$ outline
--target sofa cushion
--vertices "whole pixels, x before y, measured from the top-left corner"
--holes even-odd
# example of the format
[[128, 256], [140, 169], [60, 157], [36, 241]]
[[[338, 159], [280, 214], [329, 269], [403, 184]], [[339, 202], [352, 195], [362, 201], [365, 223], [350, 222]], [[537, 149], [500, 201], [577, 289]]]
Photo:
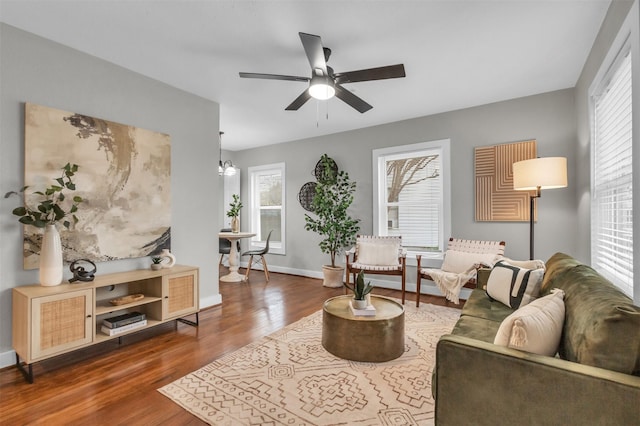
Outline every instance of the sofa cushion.
[[529, 303], [538, 297], [545, 269], [528, 269], [516, 266], [504, 261], [500, 261], [494, 265], [489, 277], [486, 288], [487, 294], [492, 298], [499, 301], [512, 308], [516, 309]]
[[462, 336], [482, 341], [489, 343], [493, 343], [495, 336], [500, 325], [500, 322], [492, 321], [486, 319], [464, 315], [460, 317], [450, 334]]
[[542, 294], [547, 294], [550, 288], [559, 288], [565, 292], [564, 303], [565, 301], [566, 317], [559, 352], [561, 357], [568, 360], [629, 374], [640, 375], [640, 308], [633, 305], [632, 300], [589, 266], [563, 260], [559, 263], [569, 266], [554, 274], [548, 282]]
[[551, 257], [545, 264], [545, 274], [541, 286], [541, 292], [548, 294], [550, 290], [549, 283], [555, 276], [557, 274], [566, 270], [582, 264], [581, 262], [566, 254], [559, 252]]
[[562, 290], [553, 289], [550, 294], [535, 300], [511, 314], [501, 323], [494, 340], [495, 345], [505, 346], [542, 355], [553, 356], [557, 353], [562, 331], [565, 315], [563, 299], [564, 294]]
[[509, 315], [515, 311], [500, 302], [493, 300], [486, 295], [485, 291], [479, 289], [475, 289], [471, 293], [464, 305], [461, 315], [471, 316], [486, 319], [500, 323]]

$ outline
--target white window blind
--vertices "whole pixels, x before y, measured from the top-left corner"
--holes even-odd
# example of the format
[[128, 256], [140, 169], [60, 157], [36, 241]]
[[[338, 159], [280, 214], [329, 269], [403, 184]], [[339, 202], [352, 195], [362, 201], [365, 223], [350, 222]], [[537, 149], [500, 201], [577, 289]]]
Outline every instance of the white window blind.
[[627, 48], [617, 59], [603, 80], [599, 92], [593, 97], [593, 130], [592, 147], [593, 159], [591, 208], [592, 212], [591, 251], [591, 263], [600, 273], [611, 281], [629, 296], [633, 297], [632, 170], [632, 94], [631, 53]]
[[250, 240], [250, 249], [264, 248], [268, 234], [271, 232], [270, 245], [270, 253], [285, 254], [285, 207], [284, 203], [285, 197], [285, 167], [284, 163], [267, 165], [248, 168], [250, 183], [250, 190], [251, 232], [258, 234]]
[[402, 235], [403, 245], [409, 252], [439, 255], [444, 251], [444, 235], [448, 233], [449, 209], [448, 160], [448, 140], [443, 140], [374, 150], [374, 180], [377, 184], [374, 189], [375, 221], [374, 232], [380, 235]]

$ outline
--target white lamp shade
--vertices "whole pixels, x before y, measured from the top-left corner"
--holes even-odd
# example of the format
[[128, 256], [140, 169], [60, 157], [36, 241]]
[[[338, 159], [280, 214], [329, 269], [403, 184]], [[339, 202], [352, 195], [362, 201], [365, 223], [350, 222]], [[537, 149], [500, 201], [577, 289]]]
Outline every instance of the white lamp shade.
[[567, 162], [565, 157], [547, 157], [545, 158], [537, 158], [513, 163], [513, 181], [515, 190], [527, 190], [548, 189], [567, 187]]

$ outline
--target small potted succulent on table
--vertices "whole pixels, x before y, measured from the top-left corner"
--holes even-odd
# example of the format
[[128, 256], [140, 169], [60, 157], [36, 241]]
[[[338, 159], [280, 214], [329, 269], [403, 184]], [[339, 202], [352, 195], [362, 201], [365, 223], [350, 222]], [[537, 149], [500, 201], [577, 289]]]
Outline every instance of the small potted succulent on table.
[[158, 270], [162, 269], [162, 264], [163, 257], [157, 256], [152, 256], [151, 259], [152, 262], [150, 266], [152, 270]]
[[354, 293], [353, 304], [353, 309], [366, 309], [368, 305], [368, 301], [366, 296], [372, 291], [373, 287], [370, 282], [365, 284], [364, 279], [364, 272], [360, 271], [357, 277], [356, 283], [350, 286], [345, 283], [343, 284]]

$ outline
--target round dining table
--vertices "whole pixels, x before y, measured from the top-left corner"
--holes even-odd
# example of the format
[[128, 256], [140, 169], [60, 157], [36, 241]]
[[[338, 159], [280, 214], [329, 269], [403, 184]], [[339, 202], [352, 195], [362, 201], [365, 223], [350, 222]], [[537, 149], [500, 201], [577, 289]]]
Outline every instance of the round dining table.
[[229, 274], [220, 277], [220, 281], [229, 282], [240, 282], [245, 280], [245, 276], [238, 273], [239, 257], [236, 241], [243, 238], [250, 238], [256, 235], [255, 233], [245, 232], [219, 232], [219, 238], [224, 238], [230, 241], [231, 245], [229, 257]]

